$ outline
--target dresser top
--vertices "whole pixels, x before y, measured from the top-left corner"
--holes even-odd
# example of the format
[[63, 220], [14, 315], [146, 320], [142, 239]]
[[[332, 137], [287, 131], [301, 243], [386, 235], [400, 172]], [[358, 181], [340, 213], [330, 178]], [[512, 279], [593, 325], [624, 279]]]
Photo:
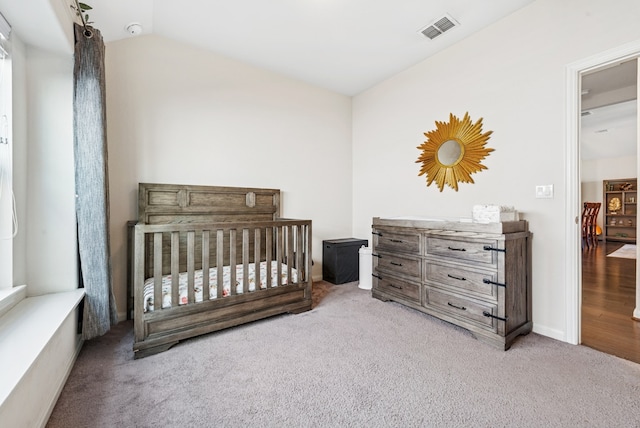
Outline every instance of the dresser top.
[[468, 220], [441, 219], [437, 218], [415, 217], [387, 217], [389, 218], [373, 217], [373, 226], [409, 227], [413, 228], [454, 231], [503, 234], [528, 231], [528, 223], [524, 220], [495, 223], [479, 223]]

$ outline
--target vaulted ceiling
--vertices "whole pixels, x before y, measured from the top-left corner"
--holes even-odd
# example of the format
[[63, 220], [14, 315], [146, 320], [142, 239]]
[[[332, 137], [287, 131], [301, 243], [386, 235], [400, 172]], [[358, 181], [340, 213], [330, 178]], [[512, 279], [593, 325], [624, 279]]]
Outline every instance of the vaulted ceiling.
[[[141, 23], [143, 34], [153, 33], [204, 48], [225, 56], [286, 75], [345, 95], [354, 95], [434, 54], [529, 4], [534, 0], [309, 0], [237, 0], [233, 1], [191, 0], [185, 2], [172, 0], [84, 0], [94, 8], [88, 14], [107, 42], [131, 36], [125, 29], [129, 23]], [[450, 16], [459, 25], [430, 41], [418, 31], [445, 15]]]
[[[143, 34], [156, 34], [186, 43], [346, 95], [354, 95], [425, 59], [530, 4], [535, 0], [272, 0], [240, 0], [223, 2], [218, 0], [84, 0], [93, 8], [89, 13], [89, 19], [101, 32], [106, 42], [137, 36], [127, 31], [128, 24], [139, 23]], [[637, 128], [635, 103], [627, 102], [634, 98], [636, 74], [636, 64], [628, 63], [584, 76], [583, 88], [589, 91], [583, 96], [582, 106], [592, 114], [583, 117], [583, 145], [585, 158], [596, 158], [612, 153], [635, 153], [635, 144], [629, 143]], [[69, 29], [60, 27], [63, 15], [72, 16], [74, 0], [0, 0], [0, 9], [24, 42], [44, 49], [70, 51]], [[449, 17], [458, 25], [433, 39], [426, 38], [420, 31], [443, 16]], [[628, 142], [623, 149], [616, 149], [623, 142]]]

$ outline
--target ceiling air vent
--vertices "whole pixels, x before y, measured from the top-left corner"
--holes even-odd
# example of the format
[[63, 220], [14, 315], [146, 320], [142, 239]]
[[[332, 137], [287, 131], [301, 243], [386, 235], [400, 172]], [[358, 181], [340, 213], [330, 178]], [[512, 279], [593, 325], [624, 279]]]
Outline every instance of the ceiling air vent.
[[432, 40], [447, 31], [459, 25], [458, 22], [448, 15], [446, 15], [436, 20], [432, 23], [418, 31], [426, 37]]

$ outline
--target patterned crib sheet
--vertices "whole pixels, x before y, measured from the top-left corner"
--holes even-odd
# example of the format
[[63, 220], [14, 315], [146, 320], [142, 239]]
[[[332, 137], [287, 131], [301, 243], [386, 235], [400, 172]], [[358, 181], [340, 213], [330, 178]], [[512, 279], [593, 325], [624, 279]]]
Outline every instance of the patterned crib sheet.
[[[154, 278], [149, 278], [145, 281], [144, 288], [144, 312], [154, 311]], [[162, 278], [162, 308], [168, 308], [172, 306], [171, 284], [172, 280], [171, 275], [164, 275]], [[286, 264], [282, 264], [282, 272], [280, 280], [278, 282], [277, 261], [271, 261], [272, 286], [285, 285], [288, 283], [288, 269]], [[183, 305], [188, 303], [188, 294], [187, 290], [188, 282], [187, 272], [181, 272], [179, 275], [179, 305]], [[203, 271], [198, 269], [194, 274], [194, 280], [195, 298], [196, 302], [202, 302]], [[209, 298], [213, 299], [217, 298], [217, 268], [209, 268]], [[223, 266], [223, 296], [230, 296], [230, 289], [231, 271], [230, 266]], [[259, 284], [259, 289], [265, 289], [267, 282], [267, 263], [264, 261], [260, 263]], [[243, 293], [243, 265], [236, 265], [236, 293]], [[256, 275], [254, 263], [249, 263], [249, 291], [255, 291]], [[292, 268], [292, 282], [297, 282], [297, 271]]]

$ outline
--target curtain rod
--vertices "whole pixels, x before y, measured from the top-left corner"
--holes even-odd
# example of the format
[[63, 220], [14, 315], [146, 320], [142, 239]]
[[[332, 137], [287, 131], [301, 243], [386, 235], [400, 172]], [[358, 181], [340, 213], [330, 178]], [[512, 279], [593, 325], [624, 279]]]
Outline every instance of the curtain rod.
[[83, 34], [86, 38], [92, 38], [93, 36], [93, 32], [91, 28], [88, 24], [84, 17], [78, 1], [79, 0], [74, 0], [76, 7], [76, 11], [78, 16], [79, 15], [84, 29]]

